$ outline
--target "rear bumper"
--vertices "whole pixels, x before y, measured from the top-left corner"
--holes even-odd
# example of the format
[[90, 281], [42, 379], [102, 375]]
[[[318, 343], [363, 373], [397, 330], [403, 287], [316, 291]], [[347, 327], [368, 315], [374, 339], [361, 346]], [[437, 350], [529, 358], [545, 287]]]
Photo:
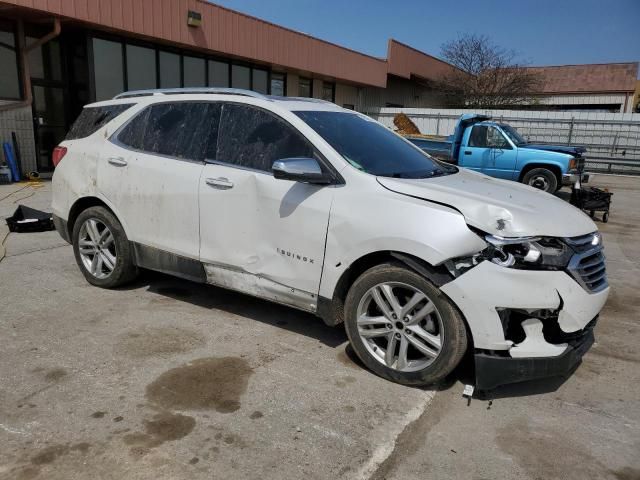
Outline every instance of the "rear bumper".
[[67, 221], [58, 216], [53, 213], [53, 222], [56, 230], [62, 238], [66, 241], [71, 244], [71, 239], [68, 230], [67, 225]]
[[581, 362], [583, 356], [594, 343], [593, 326], [584, 330], [581, 337], [569, 343], [565, 351], [561, 355], [554, 357], [515, 358], [479, 353], [475, 353], [476, 386], [477, 390], [490, 390], [498, 386], [545, 378], [569, 376]]

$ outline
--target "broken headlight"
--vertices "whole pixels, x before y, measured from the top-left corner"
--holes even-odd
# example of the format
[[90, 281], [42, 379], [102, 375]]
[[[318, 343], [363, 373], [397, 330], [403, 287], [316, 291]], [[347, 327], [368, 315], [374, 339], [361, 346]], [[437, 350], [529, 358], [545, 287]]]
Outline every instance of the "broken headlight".
[[567, 265], [573, 253], [571, 249], [561, 240], [553, 237], [502, 237], [486, 234], [484, 238], [488, 245], [487, 249], [482, 253], [485, 259], [504, 267], [543, 269], [562, 269]]

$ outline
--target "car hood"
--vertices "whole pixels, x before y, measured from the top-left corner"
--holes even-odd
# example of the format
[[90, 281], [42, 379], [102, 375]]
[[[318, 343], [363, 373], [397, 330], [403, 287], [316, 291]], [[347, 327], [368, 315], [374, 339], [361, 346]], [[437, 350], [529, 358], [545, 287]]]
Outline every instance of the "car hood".
[[575, 157], [580, 157], [586, 152], [586, 148], [581, 146], [562, 146], [550, 145], [530, 144], [526, 144], [519, 147], [520, 148], [530, 149], [537, 150], [549, 151], [571, 155]]
[[460, 212], [465, 218], [468, 224], [490, 234], [506, 237], [535, 236], [572, 237], [586, 234], [596, 231], [597, 227], [588, 216], [568, 203], [552, 195], [515, 182], [497, 179], [462, 168], [458, 173], [444, 176], [425, 179], [403, 179], [384, 177], [377, 177], [379, 183], [388, 190], [448, 206]]

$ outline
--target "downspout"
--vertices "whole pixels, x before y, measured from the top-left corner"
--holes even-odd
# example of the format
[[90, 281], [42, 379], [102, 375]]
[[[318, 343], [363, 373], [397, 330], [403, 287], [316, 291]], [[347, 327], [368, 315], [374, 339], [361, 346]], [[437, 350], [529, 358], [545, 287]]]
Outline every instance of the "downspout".
[[59, 36], [61, 29], [61, 24], [59, 18], [54, 18], [53, 23], [53, 30], [29, 45], [24, 45], [26, 38], [24, 35], [24, 25], [21, 18], [18, 22], [18, 43], [20, 52], [22, 68], [22, 81], [25, 100], [4, 105], [0, 105], [0, 112], [8, 111], [25, 107], [31, 107], [33, 101], [28, 56], [30, 52]]

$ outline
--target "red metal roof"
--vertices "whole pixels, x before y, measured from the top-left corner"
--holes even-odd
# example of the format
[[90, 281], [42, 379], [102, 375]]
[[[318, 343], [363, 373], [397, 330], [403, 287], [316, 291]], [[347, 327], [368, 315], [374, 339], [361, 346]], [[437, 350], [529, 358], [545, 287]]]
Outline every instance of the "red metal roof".
[[530, 67], [529, 70], [540, 74], [542, 78], [540, 92], [535, 92], [545, 94], [595, 92], [633, 92], [635, 88], [639, 65], [638, 61], [628, 63], [594, 64], [535, 67]]

